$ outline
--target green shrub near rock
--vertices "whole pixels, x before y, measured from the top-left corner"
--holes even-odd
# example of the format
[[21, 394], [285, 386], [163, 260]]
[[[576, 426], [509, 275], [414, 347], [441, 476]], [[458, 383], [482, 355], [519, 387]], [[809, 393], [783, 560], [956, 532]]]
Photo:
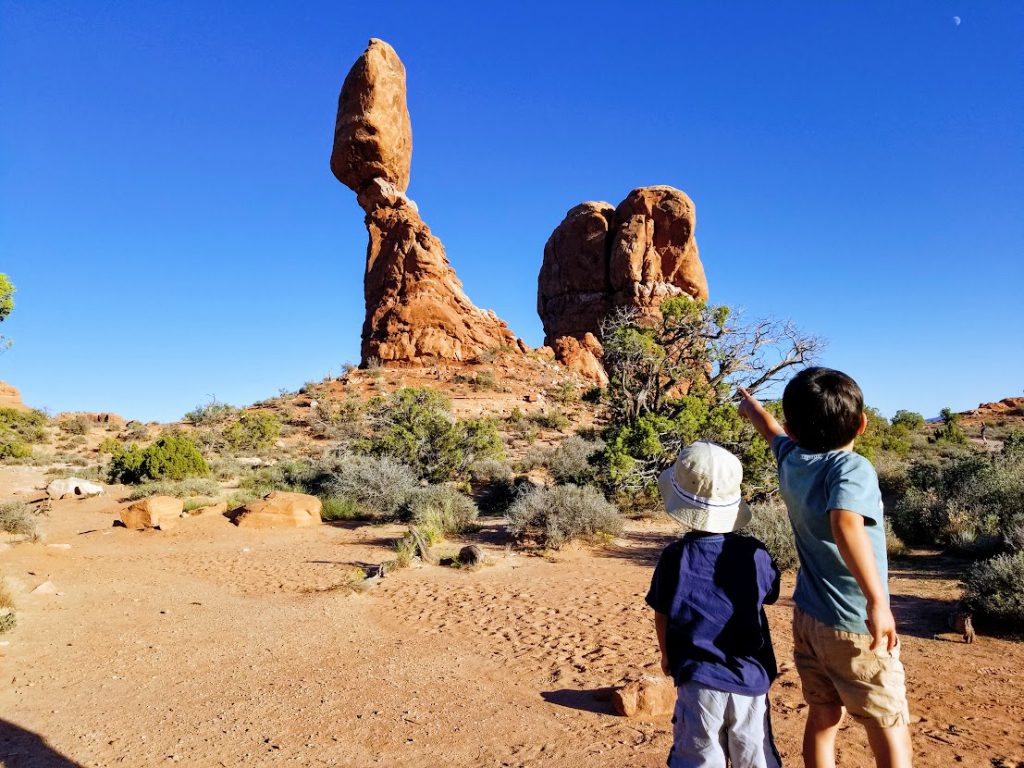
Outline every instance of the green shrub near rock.
[[261, 411], [246, 411], [236, 420], [224, 427], [222, 434], [224, 441], [228, 447], [237, 452], [248, 451], [258, 452], [266, 449], [273, 445], [281, 434], [281, 424], [277, 417], [272, 413]]
[[149, 446], [140, 449], [135, 443], [126, 447], [122, 446], [112, 454], [108, 475], [110, 482], [131, 484], [135, 484], [148, 480], [182, 480], [188, 477], [204, 476], [209, 473], [208, 465], [195, 444], [186, 436], [179, 434], [170, 434], [159, 438]]
[[518, 539], [533, 535], [543, 547], [557, 549], [569, 541], [591, 539], [601, 536], [615, 536], [622, 532], [623, 518], [616, 508], [593, 486], [562, 485], [549, 488], [537, 488], [524, 494], [511, 505], [506, 514], [509, 532]]

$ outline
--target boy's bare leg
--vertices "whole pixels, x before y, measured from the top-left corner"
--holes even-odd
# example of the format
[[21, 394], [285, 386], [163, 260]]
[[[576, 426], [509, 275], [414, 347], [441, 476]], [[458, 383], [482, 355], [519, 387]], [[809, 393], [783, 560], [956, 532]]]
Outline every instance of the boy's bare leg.
[[844, 713], [844, 708], [839, 705], [820, 705], [810, 704], [804, 735], [802, 752], [806, 768], [835, 768], [835, 741]]
[[876, 725], [868, 725], [866, 729], [869, 742], [878, 768], [910, 768], [912, 764], [912, 750], [908, 727], [904, 725], [899, 725], [886, 728]]

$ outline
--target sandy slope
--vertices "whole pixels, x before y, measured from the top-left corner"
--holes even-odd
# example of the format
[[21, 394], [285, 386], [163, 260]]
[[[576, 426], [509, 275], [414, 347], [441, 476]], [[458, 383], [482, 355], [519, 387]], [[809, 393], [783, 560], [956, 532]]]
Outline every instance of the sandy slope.
[[[8, 766], [147, 766], [173, 762], [193, 766], [335, 765], [340, 766], [663, 766], [671, 723], [631, 721], [612, 715], [600, 691], [628, 672], [657, 663], [650, 617], [642, 601], [654, 559], [671, 534], [666, 525], [633, 524], [621, 540], [602, 551], [573, 550], [549, 559], [507, 552], [496, 529], [480, 534], [493, 564], [475, 573], [438, 567], [411, 569], [387, 577], [374, 592], [354, 595], [339, 587], [357, 562], [381, 562], [399, 528], [352, 525], [289, 531], [239, 531], [221, 517], [194, 518], [168, 534], [114, 529], [111, 501], [58, 502], [44, 524], [46, 541], [0, 551], [0, 568], [15, 588], [20, 621], [0, 659], [0, 764]], [[897, 570], [891, 589], [904, 637], [913, 711], [923, 720], [914, 726], [919, 767], [1016, 765], [1024, 759], [1024, 645], [985, 637], [969, 648], [943, 632], [945, 603], [956, 594], [946, 561], [923, 554]], [[795, 674], [788, 666], [772, 693], [780, 748], [797, 765], [802, 705]], [[780, 661], [790, 658], [789, 602], [770, 609]], [[853, 726], [842, 734], [842, 766], [868, 765], [863, 739]], [[0, 495], [32, 485], [31, 470], [2, 469]], [[49, 578], [61, 594], [30, 594], [30, 590]]]

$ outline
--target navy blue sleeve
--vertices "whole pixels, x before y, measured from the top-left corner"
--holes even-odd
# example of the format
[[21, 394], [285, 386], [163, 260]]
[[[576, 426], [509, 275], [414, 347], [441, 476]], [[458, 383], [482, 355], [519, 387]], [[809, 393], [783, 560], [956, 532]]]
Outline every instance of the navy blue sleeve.
[[755, 557], [757, 565], [758, 578], [765, 592], [764, 605], [774, 604], [779, 599], [781, 575], [771, 555], [766, 548], [759, 548]]
[[785, 435], [779, 435], [772, 440], [770, 446], [777, 463], [781, 464], [787, 455], [796, 447], [796, 443], [792, 439]]
[[662, 552], [654, 572], [649, 590], [645, 599], [647, 604], [658, 613], [668, 615], [671, 610], [672, 604], [678, 583], [679, 573], [680, 551], [678, 547], [670, 546]]

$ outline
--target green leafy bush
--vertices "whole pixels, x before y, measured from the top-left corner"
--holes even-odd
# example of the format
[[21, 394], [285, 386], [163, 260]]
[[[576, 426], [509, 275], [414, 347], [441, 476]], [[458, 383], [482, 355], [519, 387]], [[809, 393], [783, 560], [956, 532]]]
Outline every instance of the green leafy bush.
[[273, 445], [281, 434], [281, 424], [275, 414], [263, 411], [245, 411], [239, 418], [228, 425], [223, 430], [223, 437], [226, 444], [235, 451], [262, 451]]
[[535, 424], [544, 428], [559, 431], [563, 430], [570, 424], [569, 420], [561, 410], [556, 408], [547, 411], [535, 412], [529, 414], [528, 419]]
[[61, 419], [58, 423], [58, 428], [65, 433], [73, 435], [86, 435], [90, 431], [92, 424], [86, 417], [80, 415], [75, 417]]
[[14, 459], [25, 459], [31, 455], [31, 445], [44, 441], [46, 436], [45, 429], [48, 419], [42, 411], [23, 411], [10, 408], [0, 408], [0, 461]]
[[517, 499], [507, 510], [508, 531], [515, 537], [521, 539], [527, 536], [535, 536], [541, 545], [548, 548], [556, 549], [573, 540], [587, 540], [602, 536], [616, 536], [622, 531], [623, 518], [614, 505], [608, 502], [598, 490], [590, 486], [563, 485], [550, 488], [536, 488]]
[[964, 577], [964, 603], [981, 621], [1005, 631], [1024, 631], [1024, 551], [1001, 555], [973, 564]]
[[435, 485], [416, 489], [410, 495], [405, 503], [402, 517], [423, 529], [432, 529], [443, 535], [464, 533], [473, 525], [478, 515], [478, 510], [472, 499], [450, 486]]
[[954, 444], [963, 444], [968, 442], [967, 436], [960, 425], [960, 415], [949, 408], [943, 408], [940, 415], [943, 421], [942, 426], [934, 430], [931, 441], [935, 443]]
[[436, 390], [404, 388], [374, 404], [375, 436], [368, 441], [369, 452], [379, 456], [388, 456], [413, 468], [421, 477], [436, 483], [464, 476], [475, 461], [487, 458], [500, 459], [504, 457], [504, 448], [494, 420], [488, 419], [455, 419], [449, 411], [447, 399]]
[[206, 404], [195, 408], [184, 415], [183, 420], [195, 426], [214, 426], [222, 424], [233, 418], [238, 413], [238, 409], [228, 404], [219, 402], [214, 398]]
[[911, 430], [915, 430], [924, 426], [925, 420], [922, 414], [907, 410], [897, 410], [891, 420], [892, 426], [901, 426]]
[[581, 395], [575, 382], [571, 380], [563, 380], [550, 392], [553, 399], [563, 405], [569, 405], [580, 400]]
[[1006, 457], [1012, 459], [1024, 459], [1024, 430], [1020, 429], [1014, 429], [1005, 436], [1003, 443], [1002, 454]]
[[785, 504], [778, 499], [773, 499], [768, 501], [752, 505], [752, 519], [749, 525], [744, 528], [742, 533], [756, 537], [763, 542], [780, 570], [787, 571], [796, 569], [799, 563], [795, 540]]
[[6, 443], [0, 437], [0, 461], [11, 459], [21, 459], [28, 458], [32, 453], [31, 447], [26, 444], [15, 439]]
[[188, 477], [203, 476], [209, 473], [208, 465], [196, 446], [188, 437], [180, 434], [167, 434], [141, 450], [137, 445], [121, 446], [112, 456], [108, 471], [109, 481], [117, 483], [135, 484], [148, 480], [168, 479], [173, 480], [182, 480]]
[[343, 497], [328, 496], [320, 499], [323, 505], [321, 515], [323, 520], [327, 521], [348, 520], [359, 517], [359, 505], [354, 499]]

